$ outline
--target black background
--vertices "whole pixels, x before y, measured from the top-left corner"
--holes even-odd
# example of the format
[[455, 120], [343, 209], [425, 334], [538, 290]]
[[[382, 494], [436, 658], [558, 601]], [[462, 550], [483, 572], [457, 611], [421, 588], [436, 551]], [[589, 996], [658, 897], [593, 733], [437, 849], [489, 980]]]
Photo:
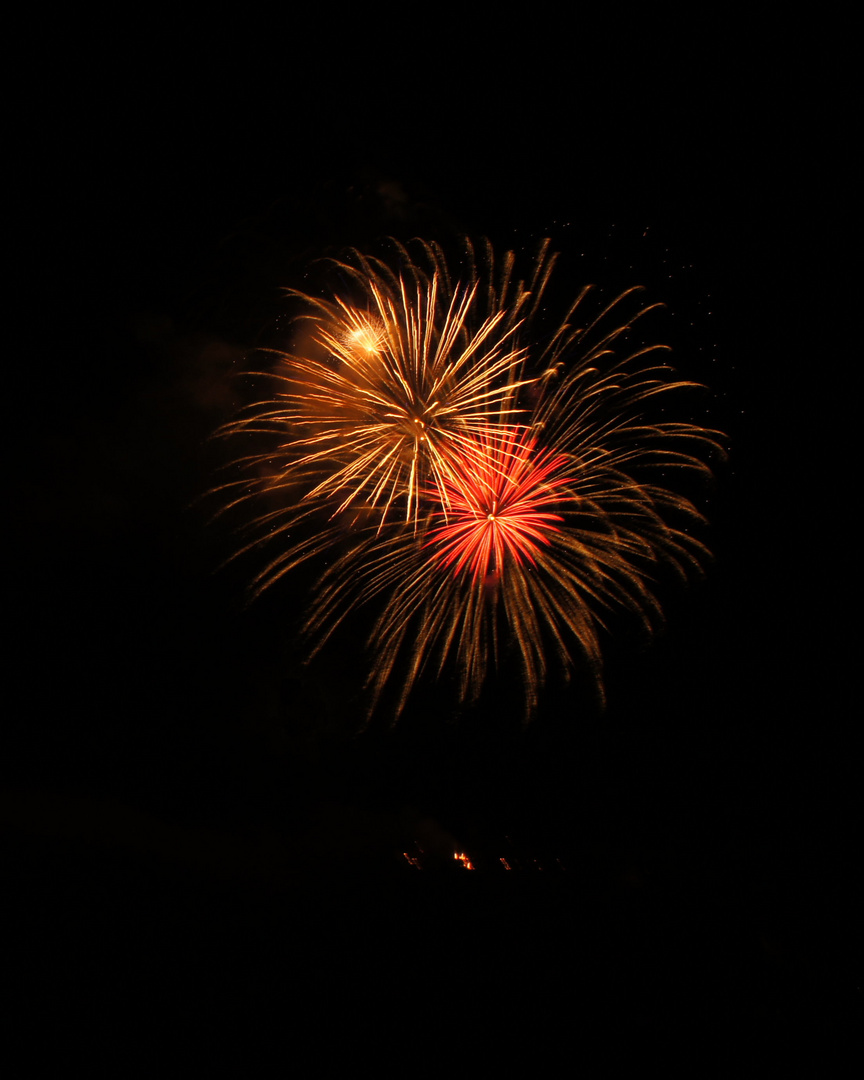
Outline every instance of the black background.
[[[725, 27], [572, 34], [538, 16], [525, 25], [487, 24], [481, 14], [468, 26], [439, 19], [420, 33], [382, 20], [333, 29], [262, 25], [77, 27], [68, 47], [57, 28], [21, 90], [13, 327], [20, 330], [8, 368], [11, 451], [10, 661], [2, 798], [10, 878], [31, 916], [21, 927], [29, 1022], [89, 1052], [97, 1014], [109, 1008], [145, 1024], [174, 1010], [177, 1032], [195, 1030], [199, 1046], [225, 1046], [254, 1020], [300, 1041], [325, 1021], [336, 1044], [359, 1015], [364, 1034], [426, 1046], [456, 1027], [489, 1048], [505, 1037], [542, 1050], [615, 1021], [620, 1032], [704, 1031], [703, 1054], [726, 1032], [769, 1032], [782, 1042], [813, 1016], [841, 1024], [858, 998], [849, 940], [816, 914], [825, 898], [840, 903], [852, 859], [853, 783], [849, 707], [840, 688], [850, 652], [836, 622], [847, 565], [833, 504], [833, 390], [819, 312], [829, 255], [814, 162], [832, 144], [804, 68], [784, 48], [742, 43]], [[682, 375], [708, 384], [698, 419], [727, 431], [730, 456], [703, 497], [715, 560], [704, 581], [665, 594], [667, 627], [648, 645], [623, 624], [607, 643], [607, 710], [597, 710], [589, 686], [551, 687], [528, 730], [492, 687], [478, 707], [457, 718], [444, 697], [415, 702], [394, 731], [381, 724], [356, 737], [363, 649], [304, 668], [294, 633], [300, 582], [243, 609], [247, 564], [215, 572], [234, 542], [201, 502], [219, 458], [208, 436], [241, 402], [235, 374], [264, 346], [278, 346], [283, 286], [301, 287], [311, 261], [392, 236], [453, 243], [463, 234], [529, 254], [546, 235], [561, 254], [555, 288], [564, 301], [588, 280], [610, 291], [638, 284], [669, 306], [653, 327]], [[458, 849], [478, 867], [473, 877], [451, 858]]]

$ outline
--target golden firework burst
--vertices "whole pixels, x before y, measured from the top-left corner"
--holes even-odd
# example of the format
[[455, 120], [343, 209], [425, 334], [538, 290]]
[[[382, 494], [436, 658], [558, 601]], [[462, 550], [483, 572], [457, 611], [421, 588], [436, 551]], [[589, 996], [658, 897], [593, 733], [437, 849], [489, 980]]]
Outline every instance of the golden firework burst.
[[228, 504], [267, 506], [250, 517], [251, 538], [241, 547], [276, 546], [251, 586], [256, 594], [315, 553], [331, 548], [334, 557], [317, 582], [304, 628], [313, 653], [323, 646], [348, 612], [374, 601], [380, 606], [369, 639], [372, 662], [368, 681], [373, 707], [398, 672], [397, 715], [421, 672], [456, 666], [461, 698], [475, 697], [502, 648], [512, 648], [519, 658], [529, 713], [553, 657], [567, 674], [580, 654], [602, 688], [600, 634], [607, 612], [623, 606], [651, 627], [661, 612], [651, 585], [653, 569], [663, 562], [684, 576], [700, 567], [708, 552], [690, 531], [702, 519], [691, 501], [665, 480], [672, 470], [710, 475], [707, 459], [721, 451], [719, 434], [691, 423], [649, 419], [656, 404], [695, 384], [676, 379], [660, 345], [623, 350], [627, 331], [657, 305], [637, 306], [623, 322], [620, 315], [640, 291], [631, 288], [591, 314], [586, 287], [542, 340], [535, 318], [556, 258], [545, 242], [527, 280], [516, 279], [512, 252], [497, 263], [488, 245], [479, 260], [468, 245], [459, 275], [452, 274], [438, 246], [421, 243], [416, 258], [396, 243], [392, 262], [355, 253], [333, 265], [341, 288], [323, 296], [292, 292], [301, 309], [295, 320], [293, 348], [277, 354], [273, 396], [257, 403], [221, 431], [224, 436], [257, 435], [265, 447], [238, 462], [248, 475], [221, 487]]

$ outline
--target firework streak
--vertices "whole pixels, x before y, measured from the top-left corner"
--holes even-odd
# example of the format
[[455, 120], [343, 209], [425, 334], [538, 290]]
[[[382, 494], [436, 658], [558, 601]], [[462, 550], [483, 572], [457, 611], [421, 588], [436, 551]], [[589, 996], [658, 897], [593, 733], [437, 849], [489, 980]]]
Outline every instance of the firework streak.
[[722, 453], [718, 433], [687, 423], [649, 419], [671, 394], [696, 385], [674, 379], [661, 346], [619, 349], [634, 323], [659, 304], [635, 308], [623, 322], [620, 315], [639, 291], [631, 288], [586, 318], [588, 286], [547, 334], [541, 331], [540, 307], [556, 257], [545, 242], [527, 280], [516, 279], [512, 252], [498, 262], [488, 245], [478, 254], [467, 244], [458, 275], [451, 273], [438, 246], [420, 242], [416, 257], [394, 242], [391, 259], [375, 259], [356, 252], [331, 266], [340, 286], [326, 296], [290, 293], [301, 309], [292, 326], [293, 351], [278, 353], [275, 369], [265, 374], [273, 390], [218, 432], [256, 448], [232, 462], [242, 477], [219, 486], [224, 509], [245, 509], [241, 553], [258, 549], [268, 552], [249, 590], [254, 597], [308, 560], [328, 551], [328, 564], [314, 586], [304, 631], [312, 655], [324, 645], [348, 613], [368, 603], [375, 609], [370, 636], [370, 713], [389, 682], [397, 684], [394, 711], [399, 714], [421, 674], [455, 672], [461, 700], [473, 699], [502, 654], [518, 657], [529, 716], [552, 659], [566, 675], [580, 657], [602, 691], [599, 633], [609, 610], [628, 608], [650, 629], [661, 615], [649, 583], [659, 563], [684, 575], [699, 570], [708, 552], [689, 532], [702, 517], [688, 499], [665, 485], [670, 472], [710, 475], [707, 459]]

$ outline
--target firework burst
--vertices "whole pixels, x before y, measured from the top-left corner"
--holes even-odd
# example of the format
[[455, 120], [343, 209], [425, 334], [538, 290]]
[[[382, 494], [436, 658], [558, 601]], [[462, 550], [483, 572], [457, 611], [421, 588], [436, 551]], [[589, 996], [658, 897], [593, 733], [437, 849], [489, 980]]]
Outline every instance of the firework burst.
[[248, 474], [220, 488], [228, 505], [258, 505], [243, 551], [270, 543], [277, 549], [252, 583], [255, 594], [324, 548], [334, 557], [316, 584], [304, 628], [313, 654], [327, 642], [348, 612], [374, 601], [379, 607], [369, 639], [373, 662], [368, 682], [373, 708], [398, 672], [397, 716], [421, 673], [457, 670], [461, 699], [473, 698], [503, 653], [517, 656], [530, 714], [552, 658], [567, 673], [580, 655], [602, 688], [599, 634], [611, 609], [628, 608], [649, 628], [661, 614], [650, 584], [659, 563], [685, 575], [699, 569], [708, 552], [690, 533], [701, 515], [665, 481], [671, 470], [710, 474], [704, 459], [719, 449], [718, 434], [691, 424], [648, 420], [657, 399], [694, 384], [674, 379], [658, 345], [619, 355], [623, 334], [657, 304], [636, 309], [624, 323], [616, 315], [639, 290], [628, 290], [584, 322], [586, 287], [540, 346], [533, 340], [535, 316], [555, 258], [545, 244], [526, 283], [515, 278], [512, 253], [497, 264], [488, 246], [479, 265], [470, 247], [455, 283], [439, 248], [422, 243], [417, 261], [396, 244], [396, 266], [360, 255], [332, 264], [343, 285], [329, 297], [292, 293], [303, 309], [295, 321], [295, 348], [278, 355], [274, 394], [228, 425], [221, 434], [262, 437], [264, 449], [237, 462]]
[[444, 482], [447, 509], [438, 513], [446, 522], [430, 530], [426, 544], [432, 547], [432, 556], [457, 574], [469, 569], [473, 581], [489, 582], [500, 577], [511, 562], [519, 567], [536, 564], [539, 544], [548, 545], [553, 524], [564, 520], [559, 514], [543, 511], [546, 506], [559, 507], [572, 499], [564, 474], [568, 461], [566, 456], [547, 451], [536, 454], [536, 438], [514, 427], [485, 430], [469, 454], [453, 466]]
[[[294, 322], [300, 350], [278, 353], [277, 369], [263, 375], [275, 382], [273, 399], [257, 403], [221, 430], [221, 435], [265, 434], [271, 442], [262, 453], [248, 457], [242, 464], [267, 476], [253, 483], [243, 479], [234, 485], [241, 500], [278, 488], [299, 494], [305, 508], [319, 504], [333, 517], [347, 511], [366, 524], [373, 519], [380, 530], [388, 521], [405, 520], [416, 526], [422, 513], [421, 492], [431, 483], [443, 498], [452, 461], [464, 459], [491, 414], [514, 419], [517, 413], [516, 394], [529, 380], [522, 375], [527, 351], [517, 341], [522, 323], [532, 315], [553, 259], [543, 253], [528, 284], [512, 279], [513, 256], [505, 258], [494, 285], [477, 277], [473, 249], [466, 253], [466, 281], [453, 284], [439, 248], [423, 244], [426, 268], [422, 268], [397, 244], [402, 273], [397, 275], [387, 264], [352, 252], [353, 262], [333, 262], [332, 269], [340, 275], [347, 296], [317, 297], [295, 291], [289, 294], [303, 309]], [[282, 524], [293, 530], [291, 511]]]

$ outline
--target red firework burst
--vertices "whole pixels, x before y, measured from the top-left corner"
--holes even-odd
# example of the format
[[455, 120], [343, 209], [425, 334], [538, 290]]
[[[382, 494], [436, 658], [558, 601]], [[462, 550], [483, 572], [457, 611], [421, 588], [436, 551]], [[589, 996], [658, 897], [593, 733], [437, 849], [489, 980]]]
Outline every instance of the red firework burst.
[[434, 547], [433, 556], [457, 575], [467, 568], [475, 581], [501, 577], [509, 558], [522, 567], [527, 561], [535, 566], [539, 543], [546, 545], [564, 518], [546, 508], [573, 502], [572, 479], [566, 474], [567, 456], [551, 450], [537, 450], [537, 439], [523, 428], [505, 427], [499, 430], [489, 429], [483, 433], [470, 453], [463, 453], [445, 482], [446, 508], [441, 514], [446, 523], [431, 530], [425, 545]]

